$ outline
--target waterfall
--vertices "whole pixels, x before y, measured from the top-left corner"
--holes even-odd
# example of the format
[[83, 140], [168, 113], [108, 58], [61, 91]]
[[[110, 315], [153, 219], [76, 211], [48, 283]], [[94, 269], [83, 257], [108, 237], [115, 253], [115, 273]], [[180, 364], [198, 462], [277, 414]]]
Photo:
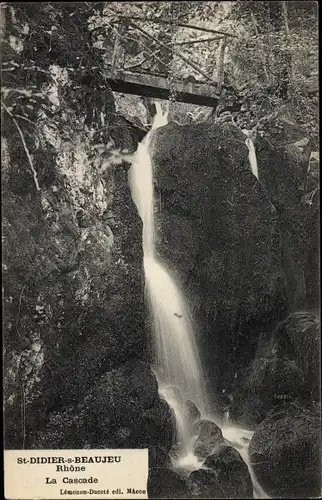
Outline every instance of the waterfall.
[[249, 161], [252, 172], [256, 177], [259, 180], [258, 170], [256, 154], [255, 148], [253, 140], [249, 137], [247, 137], [245, 142], [248, 148], [249, 152]]
[[[167, 115], [162, 113], [161, 106], [156, 102], [157, 111], [151, 130], [140, 143], [136, 152], [132, 159], [132, 164], [129, 173], [129, 183], [133, 199], [143, 223], [143, 242], [146, 295], [152, 322], [154, 341], [154, 359], [153, 368], [158, 381], [160, 394], [164, 397], [174, 412], [176, 420], [177, 434], [180, 450], [174, 464], [176, 470], [184, 470], [188, 472], [202, 467], [203, 460], [196, 457], [193, 452], [193, 445], [196, 438], [191, 430], [185, 402], [189, 400], [196, 404], [200, 411], [202, 418], [207, 418], [216, 422], [208, 403], [205, 379], [199, 355], [190, 311], [170, 266], [160, 260], [157, 254], [155, 246], [154, 202], [153, 172], [150, 152], [152, 131], [167, 124]], [[222, 433], [228, 444], [238, 450], [249, 469], [254, 488], [254, 498], [269, 498], [261, 488], [252, 470], [248, 453], [249, 441], [253, 433], [233, 425], [227, 410], [222, 426]], [[247, 137], [246, 143], [250, 151], [249, 158], [253, 173], [258, 178], [256, 156], [253, 141]]]
[[230, 414], [229, 409], [224, 412], [223, 422], [223, 426], [224, 428], [229, 427], [230, 423]]
[[189, 310], [178, 284], [165, 263], [160, 261], [156, 255], [155, 246], [153, 169], [149, 150], [153, 131], [157, 128], [167, 123], [167, 115], [163, 114], [160, 104], [156, 103], [157, 112], [151, 130], [141, 142], [132, 160], [132, 165], [129, 172], [129, 182], [133, 199], [143, 223], [143, 238], [144, 264], [147, 300], [152, 321], [155, 351], [154, 356], [154, 370], [158, 380], [160, 393], [173, 409], [176, 417], [178, 439], [183, 449], [187, 450], [191, 439], [185, 407], [185, 401], [189, 399], [194, 402], [202, 413], [207, 412], [207, 399], [205, 387], [205, 381]]
[[230, 422], [228, 414], [226, 420], [222, 428], [222, 432], [224, 437], [240, 454], [243, 460], [246, 464], [248, 468], [250, 475], [253, 487], [253, 492], [254, 498], [265, 499], [271, 499], [261, 486], [258, 481], [252, 468], [248, 451], [249, 443], [254, 433], [253, 431], [250, 431], [234, 425]]

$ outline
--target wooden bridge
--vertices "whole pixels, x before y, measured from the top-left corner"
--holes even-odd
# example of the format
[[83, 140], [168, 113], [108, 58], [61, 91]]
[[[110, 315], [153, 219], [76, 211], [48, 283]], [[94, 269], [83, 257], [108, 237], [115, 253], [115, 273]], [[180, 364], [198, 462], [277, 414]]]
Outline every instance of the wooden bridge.
[[[216, 108], [223, 87], [224, 73], [224, 56], [228, 37], [233, 37], [234, 35], [211, 29], [182, 23], [177, 24], [184, 28], [216, 34], [216, 38], [201, 38], [167, 45], [144, 29], [137, 23], [144, 22], [169, 24], [169, 20], [157, 19], [153, 20], [138, 17], [128, 18], [115, 13], [113, 9], [106, 7], [115, 17], [113, 22], [115, 37], [113, 59], [105, 74], [113, 91], [118, 92], [162, 99], [169, 99], [173, 95], [177, 101]], [[127, 33], [138, 39], [138, 31], [142, 39], [151, 42], [160, 49], [154, 52], [143, 42], [143, 46], [153, 54], [134, 66], [142, 66], [144, 62], [154, 57], [160, 62], [160, 60], [155, 54], [163, 50], [167, 54], [179, 57], [185, 64], [203, 77], [203, 81], [196, 80], [193, 76], [184, 79], [170, 80], [165, 74], [154, 74], [143, 69], [142, 73], [125, 67], [125, 53], [123, 40], [126, 40]], [[217, 64], [216, 79], [201, 69], [200, 64], [193, 61], [190, 56], [186, 56], [174, 46], [208, 42], [219, 39], [219, 52]]]
[[217, 85], [206, 82], [179, 80], [170, 83], [166, 76], [155, 75], [145, 73], [120, 71], [116, 74], [111, 74], [107, 75], [107, 79], [112, 89], [116, 92], [150, 97], [168, 100], [172, 93], [175, 92], [175, 99], [178, 101], [210, 107], [216, 107], [218, 102], [219, 96]]

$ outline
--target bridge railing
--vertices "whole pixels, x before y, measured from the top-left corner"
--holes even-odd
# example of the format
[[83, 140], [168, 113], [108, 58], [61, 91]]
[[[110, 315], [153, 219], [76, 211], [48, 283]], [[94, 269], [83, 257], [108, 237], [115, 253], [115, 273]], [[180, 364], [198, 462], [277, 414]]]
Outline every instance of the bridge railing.
[[[216, 37], [200, 38], [193, 40], [167, 44], [163, 41], [149, 33], [138, 24], [138, 22], [157, 23], [169, 24], [172, 21], [160, 19], [153, 20], [136, 17], [128, 18], [124, 16], [118, 15], [114, 25], [115, 33], [115, 40], [111, 66], [111, 76], [116, 76], [125, 71], [139, 71], [139, 68], [144, 68], [145, 63], [150, 63], [150, 67], [156, 65], [160, 72], [160, 76], [165, 76], [169, 74], [171, 58], [174, 55], [180, 58], [184, 64], [203, 76], [205, 80], [212, 84], [216, 84], [218, 93], [220, 93], [223, 84], [224, 76], [224, 63], [228, 37], [235, 36], [228, 33], [192, 25], [181, 23], [175, 24], [187, 29], [191, 29], [216, 34]], [[205, 43], [210, 41], [215, 41], [219, 42], [219, 46], [216, 76], [215, 78], [201, 69], [199, 64], [182, 54], [178, 47], [200, 43]], [[124, 41], [130, 38], [145, 47], [146, 54], [143, 59], [134, 64], [129, 62], [128, 54], [127, 54]], [[149, 40], [151, 45], [143, 43], [142, 39]], [[142, 37], [137, 37], [139, 32]]]

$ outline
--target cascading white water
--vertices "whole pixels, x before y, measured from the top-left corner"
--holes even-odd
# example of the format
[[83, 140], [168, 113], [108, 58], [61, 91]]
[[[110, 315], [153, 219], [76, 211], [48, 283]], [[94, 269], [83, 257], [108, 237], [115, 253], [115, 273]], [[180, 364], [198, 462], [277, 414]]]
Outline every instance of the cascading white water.
[[245, 142], [248, 148], [249, 152], [249, 161], [252, 172], [256, 177], [259, 181], [258, 167], [257, 162], [256, 152], [253, 140], [249, 137], [247, 137]]
[[[188, 307], [176, 281], [166, 265], [158, 260], [155, 250], [153, 169], [149, 149], [153, 130], [167, 123], [167, 115], [162, 113], [161, 106], [156, 102], [157, 113], [151, 130], [139, 145], [137, 151], [132, 159], [132, 165], [129, 172], [129, 182], [133, 198], [143, 223], [143, 243], [146, 290], [153, 326], [155, 345], [154, 369], [159, 383], [159, 390], [175, 413], [179, 441], [181, 442], [181, 454], [176, 458], [175, 466], [177, 470], [191, 471], [203, 467], [202, 462], [193, 454], [193, 446], [196, 436], [191, 435], [184, 403], [188, 399], [194, 402], [200, 410], [202, 417], [217, 422], [208, 405], [205, 378], [199, 356], [194, 332]], [[269, 498], [260, 487], [252, 470], [248, 454], [248, 448], [251, 432], [232, 425], [227, 411], [222, 427], [223, 436], [241, 455], [249, 469], [253, 484], [255, 498]], [[255, 149], [252, 139], [247, 138], [246, 143], [249, 149], [249, 159], [253, 174], [258, 178], [258, 173]]]
[[224, 424], [222, 428], [222, 432], [224, 437], [240, 454], [243, 460], [246, 464], [248, 468], [251, 477], [253, 488], [253, 492], [254, 498], [264, 499], [268, 499], [270, 498], [260, 485], [255, 475], [250, 462], [249, 454], [248, 450], [249, 444], [254, 432], [239, 427], [232, 424], [229, 418], [229, 413], [227, 412]]
[[205, 387], [205, 381], [188, 307], [173, 276], [165, 264], [160, 262], [155, 255], [154, 220], [154, 202], [153, 171], [149, 149], [152, 131], [167, 123], [167, 115], [162, 113], [162, 107], [156, 102], [157, 113], [151, 130], [139, 145], [132, 161], [132, 165], [129, 174], [129, 181], [133, 198], [143, 223], [143, 242], [146, 291], [153, 325], [155, 346], [155, 357], [154, 368], [159, 384], [160, 392], [175, 412], [177, 424], [178, 436], [184, 450], [188, 450], [191, 439], [184, 403], [188, 399], [194, 402], [203, 414], [207, 409], [207, 397]]

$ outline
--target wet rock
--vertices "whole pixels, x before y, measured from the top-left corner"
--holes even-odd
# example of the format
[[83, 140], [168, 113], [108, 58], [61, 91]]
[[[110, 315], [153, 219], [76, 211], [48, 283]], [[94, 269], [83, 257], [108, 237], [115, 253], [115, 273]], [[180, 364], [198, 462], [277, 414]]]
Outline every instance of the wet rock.
[[195, 423], [196, 421], [200, 419], [201, 415], [200, 411], [199, 410], [196, 405], [192, 401], [188, 400], [185, 403], [185, 411], [188, 423], [191, 425]]
[[213, 422], [209, 420], [200, 420], [193, 425], [193, 431], [197, 436], [196, 440], [194, 444], [194, 452], [196, 456], [201, 458], [205, 458], [210, 455], [217, 446], [224, 442], [224, 439], [220, 428]]
[[263, 358], [256, 358], [249, 368], [233, 393], [233, 397], [230, 410], [230, 416], [232, 420], [251, 428], [261, 422], [271, 409], [286, 402], [299, 401], [306, 397], [307, 391], [307, 387], [303, 371], [292, 361], [288, 359], [280, 359], [275, 356], [271, 359]]
[[160, 392], [161, 397], [168, 400], [169, 399], [174, 399], [177, 403], [182, 404], [183, 404], [183, 400], [182, 395], [178, 387], [174, 386], [169, 386], [162, 388]]
[[175, 431], [176, 425], [175, 416], [172, 409], [169, 406], [167, 402], [161, 399], [156, 399], [152, 407], [144, 411], [140, 422], [137, 427], [137, 436], [134, 445], [137, 443], [141, 443], [144, 445], [152, 444], [161, 446], [168, 450], [172, 447], [175, 437]]
[[237, 450], [230, 446], [221, 445], [220, 447], [215, 450], [213, 454], [207, 457], [204, 463], [206, 467], [216, 472], [218, 481], [224, 494], [223, 498], [253, 498], [253, 489], [250, 474], [246, 464]]
[[188, 498], [189, 493], [189, 489], [186, 481], [174, 471], [166, 468], [160, 467], [154, 467], [149, 470], [148, 481], [148, 497], [152, 499], [157, 498], [162, 498], [166, 499], [173, 498]]
[[216, 472], [212, 470], [200, 469], [192, 472], [189, 476], [189, 487], [192, 494], [193, 498], [225, 498], [224, 493], [220, 485]]
[[321, 490], [321, 464], [320, 449], [321, 437], [319, 412], [309, 411], [294, 405], [288, 405], [283, 409], [272, 411], [254, 432], [249, 448], [250, 460], [258, 481], [267, 493], [274, 498], [310, 498], [319, 497]]
[[180, 442], [175, 442], [171, 448], [170, 453], [171, 461], [174, 462], [181, 457], [184, 452], [184, 447], [182, 443]]

